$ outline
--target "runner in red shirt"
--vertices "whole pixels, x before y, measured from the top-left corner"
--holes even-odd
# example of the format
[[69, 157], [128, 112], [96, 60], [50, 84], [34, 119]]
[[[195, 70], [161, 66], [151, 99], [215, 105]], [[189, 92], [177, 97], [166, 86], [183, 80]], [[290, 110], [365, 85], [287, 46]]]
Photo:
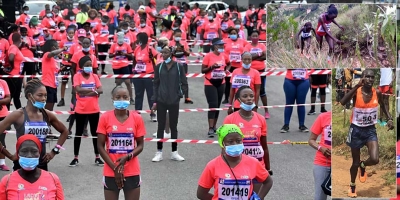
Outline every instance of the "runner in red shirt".
[[[101, 19], [101, 24], [99, 24], [95, 27], [93, 31], [95, 33], [96, 41], [95, 39], [96, 50], [97, 48], [96, 52], [101, 53], [106, 53], [108, 52], [109, 44], [109, 35], [110, 33], [108, 28], [109, 17], [107, 16], [102, 16]], [[100, 64], [101, 68], [101, 73], [102, 75], [106, 75], [107, 74], [105, 70], [105, 64]], [[99, 61], [105, 61], [107, 56], [105, 55], [97, 55]]]
[[98, 137], [98, 141], [97, 145], [101, 156], [105, 162], [103, 173], [104, 195], [106, 199], [115, 199], [121, 189], [123, 189], [126, 199], [135, 200], [139, 200], [141, 180], [140, 175], [140, 166], [138, 156], [143, 151], [144, 145], [144, 137], [146, 134], [146, 130], [144, 122], [140, 114], [128, 110], [130, 97], [127, 89], [117, 85], [111, 92], [113, 103], [115, 109], [107, 112], [101, 115], [97, 129]]
[[53, 34], [53, 39], [59, 42], [62, 40], [66, 39], [67, 34], [66, 29], [65, 23], [64, 22], [60, 22], [58, 25], [59, 29]]
[[126, 4], [125, 7], [120, 7], [118, 14], [119, 14], [119, 18], [117, 18], [121, 21], [123, 21], [124, 17], [127, 16], [133, 16], [135, 15], [135, 11], [132, 9], [131, 8], [129, 4]]
[[23, 12], [16, 21], [16, 23], [14, 24], [21, 25], [28, 25], [31, 18], [30, 19], [29, 12], [29, 8], [28, 6], [24, 6], [22, 9]]
[[[224, 124], [217, 130], [218, 138], [218, 142], [223, 151], [222, 153], [207, 164], [198, 181], [197, 196], [198, 199], [210, 199], [214, 200], [225, 199], [252, 199], [257, 197], [263, 200], [272, 187], [273, 181], [265, 167], [256, 159], [241, 153], [244, 151], [243, 139], [245, 136], [237, 125], [233, 124]], [[259, 190], [255, 190], [252, 183], [253, 179], [262, 184]], [[212, 187], [215, 193], [211, 194], [209, 192]]]
[[[9, 113], [6, 105], [10, 103], [11, 100], [10, 95], [10, 91], [6, 81], [1, 79], [0, 80], [0, 122], [5, 119], [6, 116], [10, 114]], [[0, 170], [5, 171], [10, 171], [9, 167], [6, 165], [5, 160], [5, 156], [4, 154], [0, 154]], [[5, 140], [6, 134], [0, 134], [0, 142], [3, 144], [5, 144]], [[0, 48], [1, 50], [3, 46], [4, 48], [4, 45], [0, 39]]]

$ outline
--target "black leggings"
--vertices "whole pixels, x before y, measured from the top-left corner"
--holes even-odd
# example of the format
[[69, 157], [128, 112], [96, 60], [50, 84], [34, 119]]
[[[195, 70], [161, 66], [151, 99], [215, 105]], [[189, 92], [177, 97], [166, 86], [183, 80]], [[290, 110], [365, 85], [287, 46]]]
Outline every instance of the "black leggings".
[[[319, 87], [320, 95], [326, 95], [326, 87]], [[317, 93], [318, 88], [311, 88], [311, 97], [316, 97], [316, 91]]]
[[[4, 133], [2, 134], [0, 134], [0, 141], [4, 147], [5, 148], [6, 148], [5, 141], [6, 134]], [[6, 118], [4, 117], [0, 117], [0, 122]], [[2, 106], [1, 104], [0, 106]]]
[[[36, 64], [38, 63], [32, 62], [25, 62], [24, 65], [22, 73], [22, 75], [35, 75], [36, 73]], [[27, 78], [27, 81], [29, 81], [33, 79], [34, 78]]]
[[[177, 104], [169, 105], [158, 102], [157, 105], [157, 119], [158, 123], [157, 134], [157, 138], [164, 138], [164, 131], [166, 122], [167, 112], [168, 110], [169, 118], [169, 122], [171, 133], [171, 139], [177, 139], [178, 135], [177, 127], [179, 114], [179, 103]], [[163, 147], [163, 142], [157, 142], [157, 149], [162, 151]], [[172, 152], [177, 151], [177, 143], [173, 141], [172, 146]]]
[[[205, 85], [204, 92], [205, 90], [205, 94], [209, 108], [219, 108], [221, 104], [222, 99], [224, 94], [225, 87], [225, 83], [223, 84], [222, 84], [218, 87], [216, 87], [212, 85]], [[219, 113], [219, 111], [209, 111], [208, 114], [208, 119], [218, 119]]]
[[151, 22], [153, 26], [153, 31], [155, 37], [157, 35], [156, 24], [157, 26], [156, 22], [158, 21], [153, 21]]
[[[231, 79], [230, 75], [229, 77], [227, 77], [229, 76], [225, 77], [225, 94], [224, 92], [225, 96], [224, 97], [227, 102], [229, 100], [231, 85], [230, 81]], [[230, 67], [229, 72], [233, 73], [232, 72], [237, 68], [231, 66], [231, 69]]]
[[[183, 67], [186, 75], [187, 73], [188, 75], [188, 65], [186, 63], [184, 63], [180, 65], [184, 66]], [[186, 91], [184, 91], [184, 95], [185, 99], [189, 98], [189, 86], [188, 86]]]
[[92, 138], [93, 144], [94, 152], [97, 156], [99, 154], [98, 152], [97, 143], [97, 128], [99, 120], [100, 113], [87, 114], [83, 114], [75, 113], [76, 123], [76, 129], [75, 136], [78, 136], [74, 138], [74, 155], [77, 156], [79, 155], [80, 146], [81, 142], [81, 137], [83, 133], [86, 118], [88, 119], [90, 126], [90, 131], [92, 136], [96, 138]]
[[[10, 92], [10, 94], [11, 100], [13, 100], [15, 108], [17, 109], [21, 108], [20, 93], [21, 95], [22, 84], [23, 82], [21, 78], [5, 78], [7, 79], [3, 79], [7, 82]], [[11, 101], [7, 105], [8, 110], [10, 110]]]

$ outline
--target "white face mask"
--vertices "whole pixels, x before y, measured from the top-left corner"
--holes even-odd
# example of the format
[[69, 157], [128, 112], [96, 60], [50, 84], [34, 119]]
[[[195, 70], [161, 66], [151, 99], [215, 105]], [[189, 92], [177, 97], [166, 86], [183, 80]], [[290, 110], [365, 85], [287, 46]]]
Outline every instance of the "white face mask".
[[61, 31], [65, 31], [66, 29], [66, 27], [65, 26], [61, 26], [60, 29]]
[[25, 14], [29, 14], [29, 10], [25, 10], [24, 12]]
[[141, 27], [145, 27], [147, 25], [145, 24], [140, 24]]
[[74, 20], [75, 18], [76, 17], [72, 16], [71, 15], [70, 20]]

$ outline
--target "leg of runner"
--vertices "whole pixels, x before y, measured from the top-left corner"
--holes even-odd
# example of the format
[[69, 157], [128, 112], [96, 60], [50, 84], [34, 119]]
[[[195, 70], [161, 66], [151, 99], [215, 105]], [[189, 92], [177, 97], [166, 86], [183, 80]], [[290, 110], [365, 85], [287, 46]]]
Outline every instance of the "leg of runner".
[[[64, 101], [66, 87], [68, 83], [69, 78], [62, 78], [61, 91], [61, 99], [57, 105], [57, 107], [65, 106], [65, 99]], [[61, 71], [60, 74], [63, 75], [68, 75], [71, 74], [65, 71]]]
[[314, 200], [326, 200], [327, 198], [327, 196], [322, 189], [321, 185], [322, 185], [325, 179], [328, 175], [330, 172], [330, 167], [328, 167], [317, 165], [314, 164], [313, 170], [314, 180], [315, 189]]
[[[297, 86], [296, 97], [296, 104], [305, 104], [306, 99], [309, 88], [310, 87], [309, 80], [301, 80]], [[302, 132], [307, 132], [309, 131], [307, 127], [304, 125], [305, 121], [305, 117], [306, 113], [305, 106], [297, 106], [297, 112], [299, 123], [299, 130]]]
[[333, 38], [332, 38], [328, 35], [326, 33], [325, 38], [327, 42], [329, 47], [328, 58], [328, 62], [331, 62], [331, 58], [333, 57], [334, 49], [334, 42]]
[[[153, 95], [153, 79], [149, 78], [143, 78], [145, 88], [144, 88], [146, 91], [147, 97], [149, 108], [151, 108], [153, 104], [152, 100], [151, 99]], [[153, 113], [150, 113], [150, 118], [152, 122], [157, 122], [157, 118], [155, 113], [151, 112]]]
[[128, 189], [130, 190], [124, 189], [124, 192], [125, 200], [139, 200], [140, 198], [140, 186], [134, 189]]
[[[348, 196], [353, 198], [356, 197], [357, 197], [356, 190], [356, 186], [355, 181], [357, 176], [358, 170], [358, 169], [360, 166], [360, 149], [358, 148], [351, 148], [352, 158], [352, 164], [350, 170], [350, 174], [351, 178], [350, 187], [348, 192]], [[352, 128], [350, 128], [350, 131], [352, 131]]]
[[[316, 101], [316, 95], [318, 87], [318, 86], [315, 85], [311, 85], [311, 104], [315, 103]], [[308, 115], [314, 115], [316, 114], [315, 109], [315, 105], [311, 105], [311, 109], [310, 110], [307, 114]]]
[[[296, 86], [293, 81], [285, 78], [283, 87], [285, 95], [286, 103], [284, 104], [289, 105], [291, 105], [295, 103], [296, 93], [297, 91]], [[289, 131], [289, 129], [290, 119], [293, 111], [293, 107], [285, 107], [284, 112], [284, 125], [281, 129], [280, 131], [281, 133], [285, 133]]]
[[[325, 103], [326, 99], [326, 93], [327, 87], [321, 86], [319, 86], [320, 94], [320, 101], [321, 103]], [[325, 105], [323, 104], [321, 104], [321, 108], [320, 112], [322, 113], [327, 112], [325, 108]]]
[[81, 142], [81, 138], [84, 130], [85, 121], [88, 115], [84, 114], [75, 113], [76, 121], [76, 128], [74, 142], [74, 158], [69, 165], [70, 167], [74, 167], [78, 165], [79, 163], [78, 159], [80, 147]]
[[[367, 178], [366, 167], [369, 166], [377, 165], [379, 162], [379, 147], [378, 143], [377, 138], [373, 136], [374, 137], [373, 139], [375, 140], [369, 141], [366, 144], [366, 145], [368, 149], [369, 158], [367, 160], [363, 161], [360, 162], [360, 176], [359, 178], [361, 183], [363, 183], [365, 182]], [[374, 129], [372, 130], [368, 130], [368, 132], [373, 131], [377, 131]]]
[[[194, 102], [190, 99], [189, 94], [189, 85], [188, 88], [184, 93], [185, 101], [186, 104], [193, 104]], [[184, 68], [185, 74], [188, 74], [188, 67], [187, 63], [184, 63], [182, 64]]]
[[143, 80], [141, 79], [143, 78], [135, 78], [133, 81], [135, 89], [135, 110], [142, 110], [144, 94], [145, 90], [145, 85]]
[[[168, 108], [169, 114], [168, 112], [169, 118], [169, 124], [171, 131], [171, 139], [178, 139], [178, 132], [177, 128], [179, 116], [179, 104], [175, 105], [169, 105]], [[173, 160], [180, 161], [184, 161], [185, 159], [181, 156], [178, 154], [177, 147], [177, 142], [173, 142], [172, 145], [172, 150], [171, 159]]]
[[[266, 92], [265, 88], [266, 86], [266, 76], [261, 76], [261, 80], [260, 93], [260, 98], [262, 102], [263, 106], [268, 106], [268, 104]], [[268, 108], [264, 108], [265, 112], [265, 118], [268, 119], [270, 118], [270, 114], [269, 113]], [[265, 68], [264, 70], [260, 70], [259, 72], [261, 73], [265, 71]]]
[[[10, 170], [6, 164], [5, 161], [5, 155], [4, 155], [0, 153], [0, 170], [5, 171], [10, 171]], [[4, 145], [6, 144], [5, 141], [6, 134], [0, 134], [0, 142]], [[1, 117], [0, 120], [1, 121], [6, 117]], [[5, 146], [4, 148], [6, 148]]]
[[95, 164], [98, 166], [103, 166], [104, 164], [104, 163], [100, 158], [97, 146], [97, 130], [100, 114], [101, 113], [95, 113], [93, 114], [89, 114], [88, 117], [87, 116], [90, 126], [90, 131], [93, 138], [92, 139], [95, 156]]
[[[167, 107], [165, 104], [158, 102], [157, 105], [157, 119], [158, 123], [157, 134], [157, 138], [159, 139], [163, 139], [164, 137], [164, 133], [166, 121], [167, 111]], [[157, 142], [157, 151], [154, 158], [151, 160], [154, 162], [158, 162], [162, 160], [163, 160], [162, 153], [163, 146], [163, 142]]]

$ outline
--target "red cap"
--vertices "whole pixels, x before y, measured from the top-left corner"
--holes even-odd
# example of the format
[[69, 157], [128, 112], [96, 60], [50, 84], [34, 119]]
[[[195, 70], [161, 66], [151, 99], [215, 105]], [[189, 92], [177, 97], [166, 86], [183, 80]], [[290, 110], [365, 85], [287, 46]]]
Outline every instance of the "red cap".
[[87, 35], [86, 31], [83, 29], [79, 29], [77, 32], [77, 36], [80, 37], [86, 37]]
[[29, 134], [25, 134], [18, 138], [16, 145], [16, 151], [18, 152], [20, 148], [20, 147], [24, 142], [29, 140], [34, 142], [38, 146], [39, 152], [40, 154], [42, 150], [42, 145], [40, 141], [35, 135]]

